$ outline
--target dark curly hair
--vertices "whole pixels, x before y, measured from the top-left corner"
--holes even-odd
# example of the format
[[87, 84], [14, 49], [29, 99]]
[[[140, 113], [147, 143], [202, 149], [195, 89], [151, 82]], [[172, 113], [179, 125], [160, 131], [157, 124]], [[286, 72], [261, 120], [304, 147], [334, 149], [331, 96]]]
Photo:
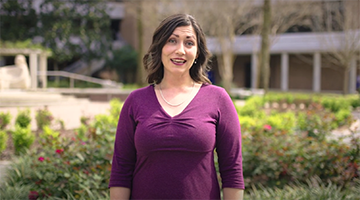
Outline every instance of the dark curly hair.
[[143, 59], [144, 66], [148, 73], [147, 82], [150, 84], [156, 83], [157, 84], [161, 83], [164, 75], [164, 68], [161, 60], [162, 50], [168, 39], [172, 34], [174, 30], [178, 27], [187, 26], [192, 26], [196, 34], [197, 41], [198, 47], [198, 56], [196, 64], [194, 63], [190, 70], [190, 75], [192, 79], [196, 82], [201, 83], [211, 83], [207, 76], [207, 72], [210, 70], [209, 61], [211, 54], [206, 45], [206, 40], [205, 35], [199, 24], [198, 24], [193, 16], [186, 14], [176, 14], [168, 17], [163, 20], [159, 25], [155, 31], [153, 35], [152, 43], [148, 51], [145, 55]]

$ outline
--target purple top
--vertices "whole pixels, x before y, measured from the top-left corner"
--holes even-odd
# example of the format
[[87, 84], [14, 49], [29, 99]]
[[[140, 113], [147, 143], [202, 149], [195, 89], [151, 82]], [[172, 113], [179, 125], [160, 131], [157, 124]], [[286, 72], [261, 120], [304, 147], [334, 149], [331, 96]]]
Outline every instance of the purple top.
[[126, 187], [131, 188], [131, 199], [220, 199], [220, 191], [214, 161], [214, 148], [217, 152], [222, 182], [222, 187], [226, 187], [244, 189], [244, 184], [242, 170], [241, 135], [239, 120], [233, 103], [224, 89], [213, 85], [203, 84], [199, 91], [190, 103], [181, 113], [173, 117], [166, 113], [157, 100], [153, 85], [133, 91], [126, 100], [120, 114], [116, 136], [112, 168], [109, 187]]

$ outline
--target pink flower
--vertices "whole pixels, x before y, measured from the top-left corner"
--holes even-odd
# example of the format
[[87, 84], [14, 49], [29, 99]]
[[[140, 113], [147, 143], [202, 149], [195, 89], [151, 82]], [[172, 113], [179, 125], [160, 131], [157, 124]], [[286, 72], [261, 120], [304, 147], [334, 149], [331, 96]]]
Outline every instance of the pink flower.
[[58, 149], [54, 152], [58, 153], [56, 154], [60, 154], [65, 151], [62, 149]]
[[30, 191], [28, 195], [28, 199], [31, 200], [35, 200], [39, 197], [39, 193], [35, 191]]
[[269, 131], [273, 128], [269, 125], [264, 125], [264, 127], [263, 128], [268, 131]]
[[37, 159], [41, 162], [43, 162], [45, 158], [44, 157], [40, 157]]

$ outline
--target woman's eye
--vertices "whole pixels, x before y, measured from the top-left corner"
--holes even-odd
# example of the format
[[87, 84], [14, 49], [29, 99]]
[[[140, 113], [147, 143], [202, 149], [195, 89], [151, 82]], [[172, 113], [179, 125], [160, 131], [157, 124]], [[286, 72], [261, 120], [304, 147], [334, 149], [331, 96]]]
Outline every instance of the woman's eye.
[[169, 41], [167, 42], [171, 43], [175, 43], [177, 41], [174, 39], [169, 39]]
[[194, 46], [194, 42], [187, 42], [186, 45], [190, 46]]

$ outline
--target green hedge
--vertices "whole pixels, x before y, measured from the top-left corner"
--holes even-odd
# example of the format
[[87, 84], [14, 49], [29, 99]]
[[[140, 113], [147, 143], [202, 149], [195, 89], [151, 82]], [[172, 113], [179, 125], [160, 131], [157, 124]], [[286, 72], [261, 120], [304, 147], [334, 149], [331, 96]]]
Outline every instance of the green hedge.
[[[286, 131], [290, 133], [296, 130], [306, 130], [303, 126], [304, 116], [310, 112], [314, 115], [310, 121], [319, 121], [315, 118], [322, 118], [327, 115], [331, 118], [330, 129], [334, 129], [341, 126], [348, 125], [352, 120], [351, 112], [360, 105], [359, 97], [356, 95], [341, 96], [331, 95], [317, 95], [301, 94], [279, 93], [270, 93], [263, 97], [255, 96], [248, 99], [245, 106], [235, 106], [239, 114], [241, 124], [244, 128], [249, 126], [248, 122], [254, 123], [250, 121], [252, 117], [256, 122], [256, 126], [259, 128], [266, 124], [272, 125], [273, 128]], [[266, 105], [270, 106], [270, 105], [277, 102], [279, 109], [269, 108], [265, 109]], [[288, 103], [288, 109], [281, 108], [282, 103]], [[306, 107], [303, 109], [298, 109], [302, 103]], [[297, 109], [290, 109], [290, 105], [295, 105]], [[286, 125], [283, 124], [285, 121]]]

